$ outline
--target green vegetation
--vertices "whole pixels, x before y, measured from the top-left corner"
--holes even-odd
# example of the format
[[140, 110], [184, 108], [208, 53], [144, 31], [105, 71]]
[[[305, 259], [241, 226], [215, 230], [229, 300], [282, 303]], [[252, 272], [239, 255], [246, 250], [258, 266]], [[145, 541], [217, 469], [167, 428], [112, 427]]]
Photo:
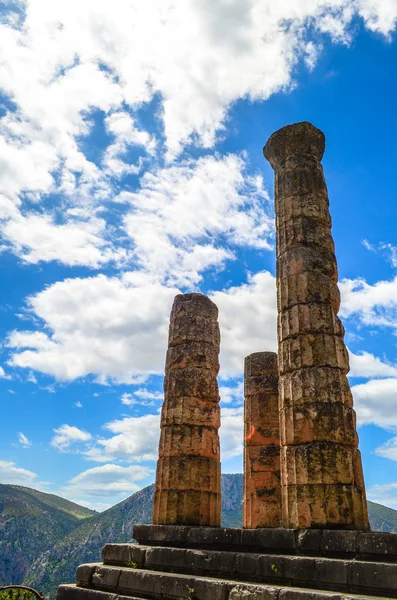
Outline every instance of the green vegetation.
[[47, 551], [62, 539], [70, 532], [82, 523], [82, 519], [92, 516], [94, 512], [57, 496], [18, 486], [0, 485], [0, 585], [19, 584], [23, 581], [29, 566], [40, 554]]

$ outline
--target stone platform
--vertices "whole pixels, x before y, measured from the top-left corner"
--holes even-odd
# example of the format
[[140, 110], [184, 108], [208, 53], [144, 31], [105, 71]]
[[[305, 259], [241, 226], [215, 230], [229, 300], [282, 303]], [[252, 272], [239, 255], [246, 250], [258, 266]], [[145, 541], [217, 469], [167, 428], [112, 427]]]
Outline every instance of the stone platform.
[[107, 544], [102, 552], [103, 563], [81, 565], [77, 570], [76, 585], [61, 585], [56, 600], [111, 600], [127, 598], [205, 600], [344, 600], [386, 598], [397, 598], [397, 534], [332, 530], [244, 529], [137, 525], [132, 534], [139, 544]]

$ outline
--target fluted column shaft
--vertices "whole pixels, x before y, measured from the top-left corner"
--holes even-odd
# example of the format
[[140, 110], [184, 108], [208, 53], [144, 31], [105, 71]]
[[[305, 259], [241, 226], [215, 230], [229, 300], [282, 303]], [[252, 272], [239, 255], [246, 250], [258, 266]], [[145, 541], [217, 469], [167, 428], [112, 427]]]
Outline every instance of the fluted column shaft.
[[337, 285], [338, 275], [332, 235], [327, 188], [320, 162], [325, 148], [324, 134], [309, 123], [304, 122], [282, 128], [272, 135], [264, 148], [264, 154], [275, 170], [275, 201], [277, 244], [278, 339], [279, 345], [279, 393], [281, 448], [281, 477], [284, 527], [330, 527], [367, 529], [369, 525], [365, 491], [351, 391], [346, 377], [349, 369], [348, 356], [344, 341], [344, 329], [337, 315], [341, 303]]
[[274, 527], [279, 527], [281, 523], [280, 451], [279, 419], [278, 400], [278, 375], [277, 354], [273, 352], [258, 352], [245, 357], [244, 384], [245, 401], [244, 406], [244, 487], [243, 510], [243, 528]]
[[217, 378], [219, 367], [219, 354], [220, 338], [217, 307], [209, 298], [201, 294], [176, 295], [171, 313], [164, 385], [164, 400], [161, 419], [161, 430], [154, 497], [153, 524], [220, 526], [221, 509], [220, 455], [218, 431], [220, 424], [219, 396]]

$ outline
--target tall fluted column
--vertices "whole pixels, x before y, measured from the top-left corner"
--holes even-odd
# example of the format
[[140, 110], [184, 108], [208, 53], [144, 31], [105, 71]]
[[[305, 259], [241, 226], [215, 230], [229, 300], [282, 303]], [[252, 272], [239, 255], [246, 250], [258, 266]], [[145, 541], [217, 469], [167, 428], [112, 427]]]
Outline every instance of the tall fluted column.
[[275, 171], [275, 200], [277, 243], [277, 272], [279, 363], [279, 389], [281, 452], [281, 477], [284, 526], [296, 528], [308, 527], [365, 529], [369, 527], [365, 490], [351, 391], [346, 375], [349, 369], [348, 356], [344, 342], [344, 329], [337, 315], [341, 303], [337, 285], [338, 275], [332, 235], [327, 189], [320, 162], [325, 148], [324, 134], [306, 121], [282, 128], [271, 136], [264, 149], [264, 154]]
[[245, 357], [244, 384], [245, 397], [244, 412], [244, 479], [243, 528], [274, 527], [279, 527], [281, 523], [280, 453], [278, 394], [278, 375], [277, 354], [273, 352], [258, 352]]
[[195, 293], [176, 296], [171, 313], [164, 385], [164, 401], [161, 420], [161, 431], [154, 497], [153, 524], [220, 526], [221, 509], [220, 455], [218, 431], [220, 424], [220, 417], [218, 383], [220, 334], [217, 318], [219, 309], [206, 295]]

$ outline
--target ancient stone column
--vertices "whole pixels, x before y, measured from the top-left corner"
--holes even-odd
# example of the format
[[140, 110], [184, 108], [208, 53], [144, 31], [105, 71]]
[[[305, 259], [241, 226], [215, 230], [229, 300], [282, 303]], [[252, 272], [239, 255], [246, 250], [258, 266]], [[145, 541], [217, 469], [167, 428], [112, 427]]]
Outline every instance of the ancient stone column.
[[220, 338], [217, 307], [209, 298], [200, 293], [176, 295], [171, 313], [164, 385], [164, 400], [161, 419], [161, 431], [154, 497], [153, 524], [220, 526], [221, 508], [220, 455], [218, 431], [220, 424], [218, 381]]
[[344, 342], [344, 329], [337, 315], [341, 303], [337, 285], [338, 275], [332, 235], [327, 188], [320, 162], [325, 148], [324, 134], [306, 121], [282, 128], [271, 136], [264, 148], [264, 154], [275, 171], [275, 202], [277, 241], [277, 270], [279, 365], [279, 389], [283, 526], [295, 528], [311, 527], [357, 529], [367, 529], [369, 525], [363, 474], [356, 430], [356, 419], [347, 374], [349, 369], [348, 356]]
[[281, 521], [280, 453], [278, 394], [278, 375], [277, 354], [273, 352], [256, 352], [245, 358], [244, 382], [245, 401], [244, 406], [244, 487], [243, 510], [243, 528], [274, 527], [280, 527]]

